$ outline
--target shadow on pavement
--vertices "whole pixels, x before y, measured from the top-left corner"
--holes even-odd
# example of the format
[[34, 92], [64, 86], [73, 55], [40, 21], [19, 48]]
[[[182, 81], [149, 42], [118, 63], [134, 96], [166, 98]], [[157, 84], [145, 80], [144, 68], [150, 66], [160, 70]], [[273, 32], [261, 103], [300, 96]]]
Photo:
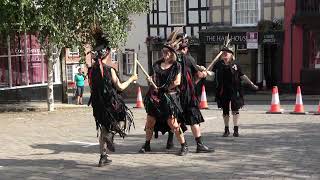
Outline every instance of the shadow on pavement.
[[[57, 159], [48, 159], [50, 160], [38, 159], [33, 160], [27, 159], [0, 159], [0, 166], [4, 167], [5, 171], [0, 170], [3, 177], [11, 177], [18, 178], [24, 174], [24, 179], [33, 178], [55, 178], [59, 175], [59, 179], [101, 179], [107, 178], [114, 179], [180, 179], [187, 178], [192, 179], [198, 177], [195, 179], [220, 179], [263, 178], [268, 179], [272, 178], [309, 179], [320, 179], [320, 122], [293, 122], [294, 123], [262, 124], [252, 124], [242, 125], [240, 131], [241, 137], [237, 138], [232, 137], [222, 138], [220, 133], [203, 133], [203, 139], [206, 144], [217, 149], [215, 153], [201, 154], [191, 153], [185, 157], [178, 157], [173, 154], [178, 150], [179, 146], [175, 140], [176, 148], [168, 153], [164, 149], [167, 136], [159, 136], [159, 140], [153, 140], [152, 147], [154, 150], [154, 154], [138, 154], [137, 152], [143, 143], [145, 138], [144, 134], [130, 135], [124, 140], [118, 138], [115, 140], [116, 144], [116, 152], [110, 154], [121, 155], [115, 157], [122, 158], [131, 158], [126, 161], [119, 162], [116, 158], [112, 158], [115, 163], [104, 168], [96, 168], [94, 164], [86, 163], [80, 159], [71, 160]], [[81, 145], [67, 144], [37, 144], [30, 146], [35, 149], [45, 149], [52, 150], [54, 154], [62, 154], [66, 152], [92, 154], [98, 152], [98, 146], [81, 147]], [[195, 149], [195, 144], [193, 138], [188, 132], [186, 138], [193, 153]]]

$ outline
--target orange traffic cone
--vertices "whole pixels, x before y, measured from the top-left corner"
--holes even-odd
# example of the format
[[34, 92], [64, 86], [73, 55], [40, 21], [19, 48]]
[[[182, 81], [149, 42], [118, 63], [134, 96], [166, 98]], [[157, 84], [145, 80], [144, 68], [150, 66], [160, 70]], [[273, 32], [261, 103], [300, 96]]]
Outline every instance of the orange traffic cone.
[[316, 115], [320, 115], [320, 102], [319, 100], [318, 111], [314, 114]]
[[292, 114], [306, 114], [305, 110], [304, 112], [304, 107], [303, 105], [301, 91], [300, 86], [297, 87], [296, 100], [295, 107], [293, 112], [289, 112]]
[[208, 109], [208, 105], [206, 96], [205, 87], [203, 84], [202, 89], [201, 100], [199, 106], [200, 109]]
[[142, 97], [141, 91], [140, 87], [138, 87], [137, 96], [136, 102], [136, 106], [133, 108], [144, 108]]
[[279, 114], [283, 113], [282, 109], [280, 107], [280, 102], [279, 97], [278, 90], [277, 86], [274, 86], [272, 90], [272, 100], [271, 104], [270, 109], [267, 113], [274, 114]]

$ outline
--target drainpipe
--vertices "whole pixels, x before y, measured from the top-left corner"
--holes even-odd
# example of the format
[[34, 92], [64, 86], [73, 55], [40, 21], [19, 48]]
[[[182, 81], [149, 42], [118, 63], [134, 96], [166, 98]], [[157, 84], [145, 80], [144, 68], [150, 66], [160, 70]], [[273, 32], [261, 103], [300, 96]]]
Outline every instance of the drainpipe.
[[11, 56], [10, 41], [10, 36], [8, 33], [7, 38], [8, 54], [8, 73], [9, 79], [8, 77], [9, 83], [9, 84], [10, 89], [13, 85], [12, 80], [13, 82], [12, 77], [12, 73], [13, 75], [12, 71], [11, 60]]
[[293, 92], [293, 26], [294, 26], [292, 22], [291, 21], [290, 28], [290, 92]]

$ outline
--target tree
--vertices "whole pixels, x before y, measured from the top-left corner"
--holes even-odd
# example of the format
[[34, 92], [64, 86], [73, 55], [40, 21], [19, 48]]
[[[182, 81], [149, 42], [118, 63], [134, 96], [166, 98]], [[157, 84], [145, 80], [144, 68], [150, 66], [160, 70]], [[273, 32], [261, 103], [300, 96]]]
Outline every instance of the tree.
[[[54, 61], [52, 55], [53, 49], [57, 49], [59, 54], [62, 47], [70, 47], [74, 45], [81, 47], [86, 44], [92, 44], [94, 39], [93, 34], [95, 29], [101, 29], [107, 36], [111, 43], [112, 47], [117, 47], [124, 42], [127, 36], [127, 28], [131, 25], [129, 17], [130, 14], [148, 12], [149, 0], [61, 0], [21, 0], [16, 3], [9, 0], [1, 0], [1, 15], [5, 15], [6, 18], [0, 20], [1, 24], [0, 30], [4, 32], [10, 32], [15, 31], [14, 27], [19, 26], [18, 31], [30, 31], [38, 33], [42, 46], [46, 53], [48, 60], [48, 111], [54, 110], [53, 85], [53, 67]], [[24, 16], [21, 17], [21, 11]], [[82, 48], [81, 52], [84, 52]]]

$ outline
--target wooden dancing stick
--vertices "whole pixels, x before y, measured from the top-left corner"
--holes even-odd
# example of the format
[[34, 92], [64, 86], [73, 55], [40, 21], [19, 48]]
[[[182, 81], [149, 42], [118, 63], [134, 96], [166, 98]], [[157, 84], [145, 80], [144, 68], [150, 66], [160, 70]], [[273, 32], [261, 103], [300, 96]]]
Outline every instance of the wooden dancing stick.
[[[134, 57], [133, 70], [133, 74], [136, 75], [137, 73], [137, 53], [134, 53]], [[136, 83], [136, 81], [133, 82]]]
[[[211, 68], [212, 68], [214, 64], [219, 58], [222, 54], [222, 53], [221, 49], [220, 51], [209, 65], [206, 69], [207, 69], [208, 72]], [[227, 40], [226, 38], [224, 46], [228, 46], [231, 41], [230, 37], [229, 39], [229, 35], [228, 33]]]
[[220, 51], [212, 61], [206, 69], [207, 69], [208, 72], [211, 68], [212, 68], [214, 64], [220, 57], [222, 53], [222, 51]]
[[149, 75], [138, 60], [136, 60], [137, 65], [139, 65], [139, 66], [143, 72], [147, 77], [149, 81], [155, 89], [159, 89], [158, 88], [155, 83], [151, 80], [150, 81], [150, 76]]

